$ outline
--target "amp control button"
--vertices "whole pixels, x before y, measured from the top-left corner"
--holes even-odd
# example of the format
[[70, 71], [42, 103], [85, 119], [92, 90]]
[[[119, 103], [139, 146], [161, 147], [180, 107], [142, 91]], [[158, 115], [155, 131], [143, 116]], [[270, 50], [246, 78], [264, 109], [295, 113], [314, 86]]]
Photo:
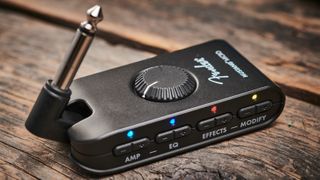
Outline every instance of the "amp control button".
[[156, 140], [157, 143], [161, 143], [173, 140], [174, 136], [173, 131], [166, 131], [168, 132], [161, 133], [157, 135]]
[[238, 113], [238, 115], [240, 118], [244, 118], [255, 114], [255, 106], [253, 105], [254, 106], [244, 107], [246, 108], [241, 108]]
[[215, 126], [215, 118], [213, 118], [199, 122], [197, 126], [198, 130], [202, 131], [205, 130], [212, 128]]
[[272, 105], [272, 102], [270, 101], [267, 101], [260, 103], [256, 105], [257, 113], [260, 113], [268, 110], [271, 109]]
[[222, 125], [227, 123], [231, 121], [232, 119], [232, 115], [229, 113], [228, 113], [215, 117], [216, 121], [216, 125]]
[[131, 143], [127, 143], [127, 144], [120, 145], [115, 147], [114, 152], [115, 155], [118, 156], [129, 153], [132, 151], [132, 147]]
[[189, 135], [191, 133], [191, 129], [190, 126], [183, 126], [183, 127], [175, 129], [174, 132], [174, 138], [179, 138]]
[[145, 138], [132, 142], [132, 147], [134, 151], [137, 150], [138, 150], [142, 149], [146, 147], [150, 144], [150, 140], [148, 138]]

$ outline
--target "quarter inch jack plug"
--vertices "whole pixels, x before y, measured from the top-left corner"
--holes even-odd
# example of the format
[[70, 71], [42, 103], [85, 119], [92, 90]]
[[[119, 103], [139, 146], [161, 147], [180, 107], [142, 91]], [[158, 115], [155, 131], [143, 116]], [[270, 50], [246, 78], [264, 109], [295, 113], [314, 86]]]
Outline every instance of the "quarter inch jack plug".
[[66, 107], [70, 99], [71, 91], [69, 88], [77, 72], [86, 53], [89, 48], [97, 30], [97, 25], [103, 18], [102, 10], [100, 6], [96, 5], [87, 10], [87, 20], [81, 23], [77, 30], [70, 49], [55, 76], [53, 80], [48, 80], [42, 89], [26, 121], [26, 128], [35, 135], [45, 138], [58, 141], [66, 142], [68, 141], [67, 130], [77, 118], [76, 114], [71, 116], [72, 112], [67, 112]]

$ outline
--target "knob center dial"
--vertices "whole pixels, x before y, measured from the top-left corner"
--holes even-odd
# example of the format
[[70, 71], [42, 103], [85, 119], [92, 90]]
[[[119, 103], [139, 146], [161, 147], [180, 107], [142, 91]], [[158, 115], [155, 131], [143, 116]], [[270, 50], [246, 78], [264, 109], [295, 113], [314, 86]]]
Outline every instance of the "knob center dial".
[[179, 67], [166, 65], [159, 65], [161, 66], [156, 66], [145, 69], [140, 72], [136, 78], [134, 84], [134, 88], [138, 95], [143, 98], [151, 101], [166, 102], [174, 101], [182, 99], [188, 96], [194, 92], [196, 88], [197, 83], [194, 77], [185, 69]]

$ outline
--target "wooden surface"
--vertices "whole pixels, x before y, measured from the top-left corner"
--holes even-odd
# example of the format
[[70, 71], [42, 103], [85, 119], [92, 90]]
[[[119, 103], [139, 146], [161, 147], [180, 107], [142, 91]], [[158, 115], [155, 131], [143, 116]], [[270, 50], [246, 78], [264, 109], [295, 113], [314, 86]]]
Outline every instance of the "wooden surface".
[[[137, 48], [158, 53], [184, 48], [202, 42], [217, 38], [224, 39], [232, 44], [273, 80], [277, 82], [289, 96], [304, 100], [314, 104], [320, 105], [320, 59], [320, 22], [318, 18], [320, 17], [319, 4], [303, 3], [299, 1], [283, 0], [271, 0], [209, 1], [205, 0], [179, 1], [158, 1], [140, 0], [138, 4], [133, 0], [109, 0], [99, 2], [106, 11], [104, 22], [99, 26], [101, 31], [100, 36], [113, 43], [122, 43]], [[84, 17], [84, 10], [97, 2], [91, 1], [81, 3], [77, 0], [70, 0], [66, 3], [62, 1], [14, 0], [9, 2], [3, 0], [2, 4], [8, 4], [11, 8], [15, 8], [54, 23], [75, 28]]]
[[[152, 164], [106, 178], [125, 179], [157, 179], [161, 178], [220, 179], [238, 178], [242, 179], [315, 178], [320, 177], [320, 59], [320, 5], [310, 2], [279, 0], [223, 1], [209, 2], [205, 0], [183, 1], [139, 1], [127, 0], [117, 1], [101, 1], [104, 10], [105, 20], [101, 25], [99, 36], [94, 42], [79, 72], [78, 77], [101, 71], [150, 57], [156, 54], [175, 50], [213, 39], [225, 39], [232, 44], [254, 64], [282, 87], [287, 95], [286, 107], [281, 116], [270, 128]], [[61, 1], [11, 0], [13, 1], [0, 1], [0, 63], [0, 178], [18, 179], [22, 178], [31, 179], [64, 179], [71, 178], [78, 179], [90, 177], [74, 165], [68, 158], [69, 149], [68, 145], [37, 138], [24, 129], [24, 122], [45, 80], [52, 77], [71, 42], [75, 27], [84, 17], [85, 10], [96, 2], [75, 0]]]

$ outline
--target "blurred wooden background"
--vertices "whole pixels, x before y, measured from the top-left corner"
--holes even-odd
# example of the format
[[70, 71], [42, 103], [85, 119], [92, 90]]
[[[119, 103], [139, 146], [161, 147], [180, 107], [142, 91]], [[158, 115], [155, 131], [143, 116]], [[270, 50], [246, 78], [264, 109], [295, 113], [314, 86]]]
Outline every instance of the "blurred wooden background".
[[94, 4], [99, 4], [104, 8], [105, 21], [99, 25], [99, 32], [77, 76], [83, 76], [140, 60], [214, 39], [225, 39], [230, 43], [283, 89], [287, 96], [286, 106], [282, 115], [270, 128], [201, 149], [106, 178], [123, 179], [156, 179], [165, 178], [182, 179], [186, 178], [193, 179], [253, 179], [304, 178], [313, 179], [320, 178], [320, 24], [320, 4], [316, 1], [281, 0], [221, 0], [217, 1], [201, 0], [177, 0], [173, 1], [147, 0], [136, 1], [132, 0], [87, 1], [73, 0], [63, 1], [37, 0], [1, 0], [0, 5], [0, 179], [80, 179], [90, 177], [73, 164], [68, 157], [69, 149], [68, 145], [37, 138], [25, 130], [24, 122], [45, 80], [52, 77], [70, 44], [76, 27], [85, 17], [85, 11]]

